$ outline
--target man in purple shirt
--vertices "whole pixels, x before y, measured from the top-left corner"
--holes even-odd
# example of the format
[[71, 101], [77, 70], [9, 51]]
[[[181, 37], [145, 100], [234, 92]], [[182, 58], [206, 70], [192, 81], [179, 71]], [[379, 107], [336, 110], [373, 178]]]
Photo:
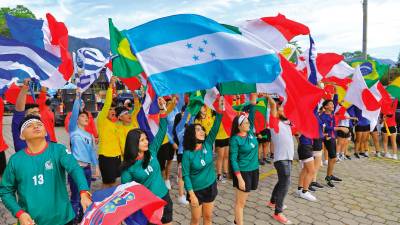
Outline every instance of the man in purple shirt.
[[[40, 118], [40, 113], [38, 104], [26, 104], [26, 94], [28, 93], [29, 89], [29, 84], [30, 80], [29, 78], [24, 80], [23, 86], [22, 86], [16, 101], [15, 108], [15, 110], [13, 114], [12, 123], [12, 131], [14, 146], [14, 148], [16, 152], [27, 147], [26, 142], [20, 138], [20, 129], [19, 127], [22, 120], [24, 120], [25, 116], [30, 115], [39, 116]], [[46, 140], [48, 141], [50, 140], [49, 135], [46, 135]]]

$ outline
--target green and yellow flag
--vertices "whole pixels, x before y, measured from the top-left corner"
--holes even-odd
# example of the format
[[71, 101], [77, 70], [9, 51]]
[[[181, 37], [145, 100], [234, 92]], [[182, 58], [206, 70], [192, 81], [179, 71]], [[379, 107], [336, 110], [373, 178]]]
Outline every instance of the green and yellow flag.
[[366, 83], [369, 88], [372, 86], [381, 79], [384, 74], [388, 72], [389, 68], [389, 66], [384, 64], [381, 64], [374, 60], [359, 60], [351, 62], [351, 67], [355, 68], [360, 65], [360, 69]]
[[395, 98], [400, 99], [400, 77], [398, 77], [390, 83], [386, 89], [390, 94], [391, 96]]
[[135, 55], [132, 53], [129, 42], [124, 34], [124, 31], [120, 32], [113, 24], [112, 19], [109, 18], [110, 45], [111, 53], [116, 56], [112, 61], [113, 74], [118, 77], [127, 78], [134, 77], [143, 72], [143, 70]]

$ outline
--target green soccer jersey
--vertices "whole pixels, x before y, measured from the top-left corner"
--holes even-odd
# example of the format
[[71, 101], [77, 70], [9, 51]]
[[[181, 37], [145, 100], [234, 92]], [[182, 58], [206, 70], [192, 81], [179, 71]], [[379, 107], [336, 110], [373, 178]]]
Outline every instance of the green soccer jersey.
[[149, 146], [149, 150], [151, 154], [151, 158], [148, 166], [145, 168], [142, 167], [143, 163], [143, 160], [138, 160], [131, 166], [127, 169], [122, 172], [121, 177], [121, 183], [127, 183], [133, 181], [137, 182], [143, 185], [149, 189], [152, 193], [161, 198], [165, 196], [168, 192], [168, 191], [161, 173], [160, 165], [157, 158], [157, 154], [161, 146], [167, 131], [167, 118], [160, 118], [160, 127], [154, 139]]
[[222, 115], [217, 113], [213, 126], [210, 131], [201, 149], [199, 150], [184, 150], [182, 161], [182, 174], [184, 182], [185, 188], [188, 191], [192, 190], [197, 191], [208, 187], [213, 184], [216, 180], [215, 168], [213, 160], [213, 145], [221, 123]]
[[[0, 187], [0, 195], [4, 204], [8, 208], [14, 216], [21, 210], [27, 212], [36, 223], [42, 225], [63, 225], [74, 219], [74, 213], [70, 203], [66, 185], [66, 172], [71, 175], [80, 190], [89, 190], [87, 182], [83, 172], [81, 168], [69, 150], [64, 145], [55, 143], [49, 142], [46, 148], [39, 153], [33, 154], [28, 153], [25, 149], [16, 153], [11, 157], [3, 175]], [[17, 192], [18, 202], [15, 195]]]
[[243, 137], [238, 135], [234, 135], [230, 140], [230, 161], [234, 172], [243, 171], [251, 171], [255, 170], [259, 168], [258, 155], [258, 142], [256, 137], [253, 131], [254, 127], [255, 110], [253, 104], [250, 108], [249, 120], [250, 124], [250, 129], [247, 135]]

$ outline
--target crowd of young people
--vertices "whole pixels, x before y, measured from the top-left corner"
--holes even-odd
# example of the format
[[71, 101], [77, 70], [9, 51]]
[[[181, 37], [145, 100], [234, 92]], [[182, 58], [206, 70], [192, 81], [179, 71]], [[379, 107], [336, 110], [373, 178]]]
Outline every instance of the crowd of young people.
[[[235, 191], [234, 224], [244, 225], [244, 209], [250, 193], [258, 189], [260, 166], [272, 163], [277, 172], [278, 180], [268, 201], [264, 205], [273, 209], [272, 218], [284, 224], [290, 224], [290, 220], [283, 214], [285, 199], [289, 189], [296, 142], [298, 156], [301, 166], [296, 194], [300, 197], [310, 201], [317, 201], [317, 195], [310, 193], [322, 188], [334, 188], [342, 179], [333, 174], [337, 161], [352, 159], [349, 149], [350, 140], [355, 142], [354, 158], [369, 157], [369, 138], [373, 139], [376, 157], [382, 157], [378, 131], [382, 130], [383, 144], [383, 156], [397, 159], [395, 110], [398, 106], [396, 101], [382, 114], [381, 121], [384, 127], [371, 129], [369, 122], [356, 107], [344, 108], [335, 98], [322, 100], [320, 108], [314, 113], [318, 120], [320, 137], [315, 139], [309, 138], [298, 132], [285, 115], [281, 100], [268, 94], [247, 94], [247, 104], [230, 123], [232, 129], [228, 131], [221, 124], [225, 108], [225, 97], [220, 97], [217, 108], [202, 106], [197, 115], [190, 115], [184, 95], [158, 98], [159, 115], [155, 119], [159, 121], [159, 130], [153, 139], [145, 130], [140, 129], [137, 116], [141, 108], [140, 96], [135, 95], [133, 105], [129, 102], [119, 107], [113, 100], [116, 77], [112, 77], [103, 106], [95, 122], [91, 114], [85, 111], [78, 88], [72, 111], [66, 121], [66, 128], [70, 138], [70, 146], [66, 147], [57, 143], [54, 130], [54, 119], [43, 104], [46, 100], [44, 95], [40, 104], [25, 104], [29, 80], [25, 81], [18, 96], [12, 122], [13, 139], [16, 152], [6, 165], [2, 150], [0, 168], [5, 168], [0, 184], [0, 196], [5, 205], [21, 224], [76, 224], [81, 221], [85, 210], [91, 203], [90, 194], [91, 179], [101, 177], [104, 188], [133, 181], [140, 183], [166, 202], [161, 220], [162, 224], [173, 224], [174, 205], [170, 195], [172, 162], [176, 153], [177, 164], [178, 204], [191, 206], [191, 224], [211, 224], [215, 200], [218, 194], [218, 186], [230, 180]], [[260, 98], [269, 103], [263, 121], [255, 119], [256, 106]], [[325, 160], [327, 161], [326, 186], [318, 182], [318, 171]], [[55, 201], [41, 201], [49, 194]], [[235, 97], [234, 104], [240, 105], [241, 97]], [[392, 145], [392, 153], [387, 152], [389, 139]], [[7, 145], [1, 140], [0, 149], [6, 149]], [[69, 183], [70, 195], [67, 190], [66, 179]]]

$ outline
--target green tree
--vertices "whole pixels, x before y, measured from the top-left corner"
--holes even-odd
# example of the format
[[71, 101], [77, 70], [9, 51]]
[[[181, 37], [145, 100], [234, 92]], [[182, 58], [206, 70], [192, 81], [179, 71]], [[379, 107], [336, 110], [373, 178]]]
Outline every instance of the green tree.
[[10, 33], [8, 28], [7, 25], [5, 17], [6, 14], [10, 14], [10, 15], [22, 18], [30, 18], [34, 19], [36, 18], [35, 16], [29, 9], [22, 5], [18, 5], [14, 8], [4, 7], [0, 8], [0, 35], [3, 36], [10, 37]]
[[[363, 58], [362, 53], [361, 51], [355, 51], [353, 52], [343, 52], [342, 54], [347, 62], [350, 61], [352, 61], [354, 59], [361, 59]], [[371, 59], [371, 57], [368, 53], [366, 58]]]

